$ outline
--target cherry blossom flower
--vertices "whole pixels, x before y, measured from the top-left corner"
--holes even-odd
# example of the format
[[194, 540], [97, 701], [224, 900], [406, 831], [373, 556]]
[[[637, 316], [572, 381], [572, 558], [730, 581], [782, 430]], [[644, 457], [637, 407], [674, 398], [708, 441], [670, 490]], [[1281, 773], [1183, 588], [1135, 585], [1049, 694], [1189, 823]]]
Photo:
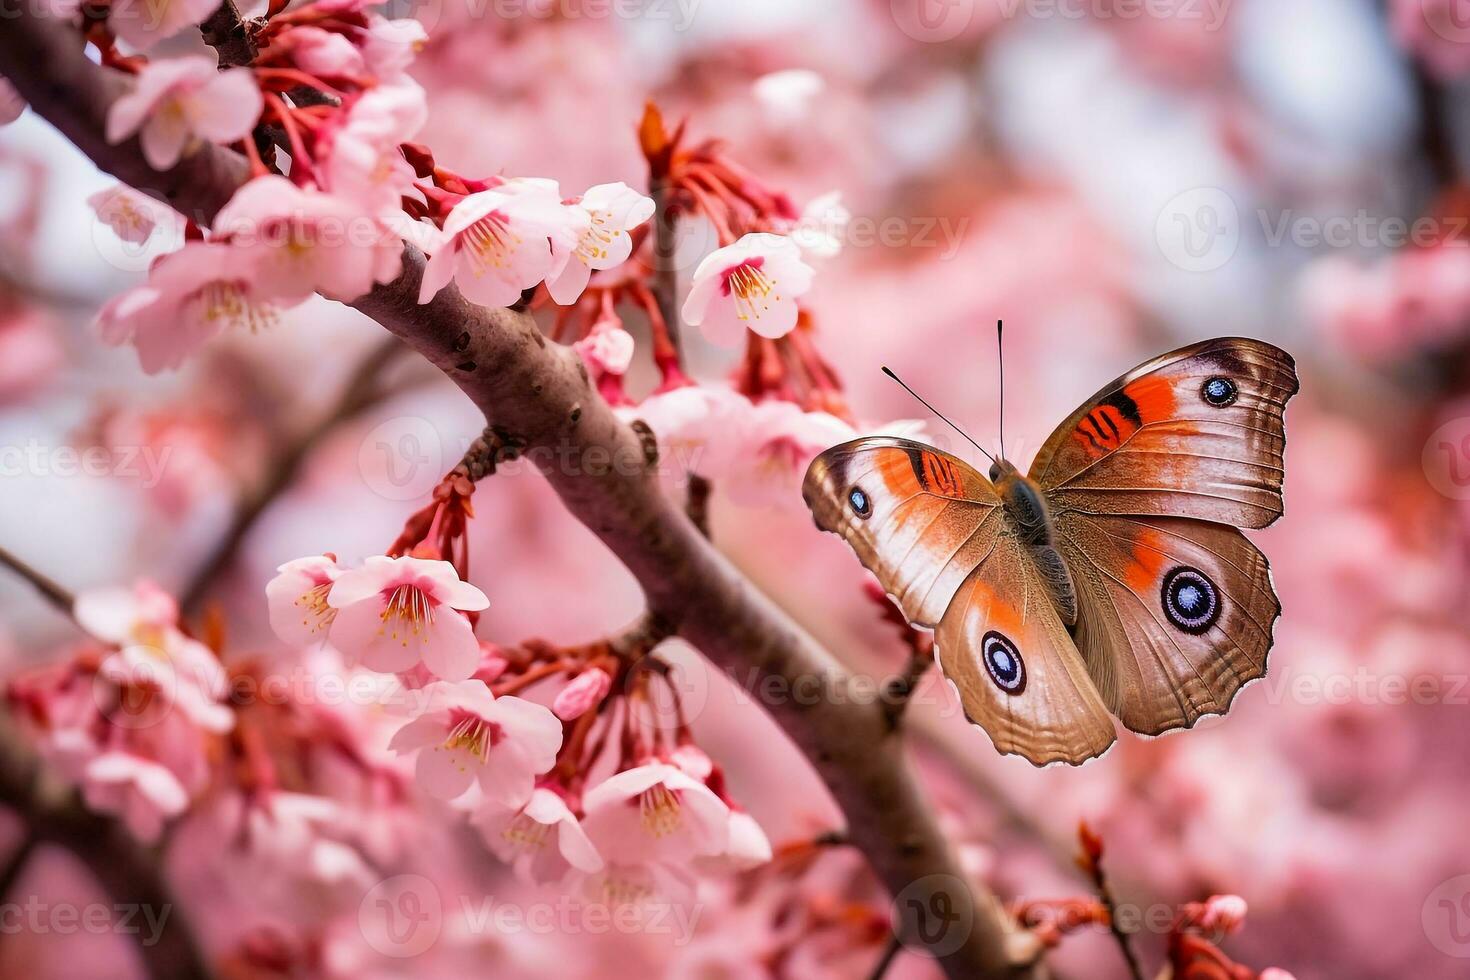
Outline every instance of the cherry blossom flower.
[[412, 189], [414, 171], [397, 147], [414, 138], [427, 118], [427, 106], [422, 88], [409, 80], [396, 85], [381, 85], [369, 90], [351, 104], [338, 126], [323, 131], [325, 189], [357, 204], [372, 215], [401, 214], [401, 197]]
[[345, 77], [364, 77], [370, 75], [364, 56], [359, 47], [343, 34], [309, 25], [291, 27], [272, 41], [272, 49], [282, 54], [287, 53], [298, 68], [322, 78]]
[[661, 467], [669, 468], [675, 477], [682, 478], [692, 472], [715, 480], [730, 474], [742, 448], [741, 434], [753, 406], [746, 398], [727, 387], [710, 384], [681, 386], [651, 395], [638, 405], [618, 408], [618, 413], [627, 420], [641, 419], [654, 431], [659, 441]]
[[602, 319], [596, 322], [585, 337], [572, 345], [588, 365], [608, 374], [624, 375], [631, 363], [635, 348], [634, 338], [615, 320]]
[[452, 684], [438, 683], [429, 688], [427, 708], [394, 735], [388, 748], [400, 754], [418, 752], [414, 769], [419, 786], [431, 795], [446, 801], [456, 799], [477, 782], [488, 806], [517, 810], [531, 801], [536, 777], [550, 770], [562, 743], [562, 725], [546, 707], [512, 696], [496, 698], [482, 681], [470, 680]]
[[170, 37], [188, 27], [196, 26], [211, 15], [220, 5], [220, 0], [115, 0], [110, 6], [108, 26], [118, 38], [138, 49], [147, 49], [162, 39]]
[[164, 203], [123, 184], [92, 194], [87, 200], [99, 219], [110, 228], [122, 240], [131, 244], [142, 244], [150, 238], [156, 229], [163, 228], [165, 233], [181, 245], [185, 222], [183, 216]]
[[472, 821], [481, 832], [488, 846], [501, 860], [513, 865], [522, 877], [539, 884], [560, 882], [571, 872], [596, 873], [604, 867], [604, 861], [563, 798], [552, 790], [543, 787], [535, 789], [525, 806], [515, 811], [499, 807], [487, 807], [478, 812]]
[[480, 646], [463, 612], [487, 609], [490, 600], [479, 589], [462, 581], [449, 562], [408, 557], [372, 556], [360, 567], [340, 573], [327, 596], [328, 604], [337, 611], [328, 636], [335, 647], [371, 669], [387, 673], [406, 671], [421, 663], [443, 680], [462, 681], [472, 676], [480, 661]]
[[290, 303], [303, 301], [316, 291], [345, 303], [369, 291], [375, 283], [391, 281], [401, 271], [401, 241], [358, 205], [339, 196], [303, 189], [280, 175], [266, 175], [244, 184], [221, 210], [215, 221], [215, 232], [227, 239], [249, 265], [256, 285], [264, 293]]
[[743, 463], [727, 481], [732, 501], [747, 506], [792, 506], [801, 499], [797, 487], [808, 465], [819, 452], [857, 436], [855, 430], [842, 420], [823, 412], [806, 412], [792, 402], [766, 401], [757, 404], [747, 418], [739, 456]]
[[726, 859], [738, 870], [744, 870], [762, 865], [770, 861], [773, 854], [772, 846], [766, 834], [754, 817], [741, 810], [733, 810], [730, 818], [729, 844], [725, 854]]
[[[79, 624], [96, 638], [120, 648], [122, 656], [104, 661], [104, 671], [123, 684], [134, 681], [172, 687], [171, 696], [189, 711], [195, 720], [223, 731], [229, 724], [220, 724], [220, 716], [200, 705], [193, 695], [196, 690], [208, 702], [220, 700], [227, 691], [228, 678], [215, 655], [204, 645], [185, 636], [177, 627], [178, 609], [174, 598], [149, 580], [141, 580], [132, 587], [107, 587], [85, 591], [77, 596], [73, 612]], [[158, 674], [159, 669], [167, 670], [167, 676]]]
[[332, 586], [345, 569], [332, 556], [309, 556], [282, 564], [266, 587], [269, 618], [274, 631], [285, 643], [305, 646], [325, 639], [327, 631], [335, 620], [337, 612], [327, 601]]
[[357, 38], [370, 74], [384, 82], [393, 83], [400, 81], [404, 73], [428, 40], [427, 32], [423, 24], [415, 18], [390, 19], [372, 13], [367, 19], [367, 29]]
[[555, 714], [564, 721], [573, 720], [595, 707], [607, 694], [611, 685], [611, 677], [601, 667], [594, 667], [581, 673], [559, 692], [553, 702], [552, 709]]
[[[211, 59], [203, 56], [185, 56], [146, 63], [139, 72], [134, 89], [114, 102], [107, 114], [106, 137], [109, 143], [118, 143], [138, 132], [145, 160], [156, 170], [168, 170], [200, 140], [226, 144], [249, 136], [260, 115], [264, 101], [251, 72], [243, 69], [218, 70]], [[171, 0], [184, 7], [184, 0]]]
[[19, 93], [7, 79], [0, 77], [0, 126], [13, 122], [22, 115], [26, 107], [26, 103]]
[[524, 290], [559, 274], [580, 239], [587, 214], [562, 206], [555, 182], [536, 179], [516, 179], [466, 197], [454, 207], [445, 222], [441, 239], [425, 267], [419, 301], [424, 304], [452, 280], [467, 299], [487, 307], [507, 307], [518, 300]]
[[699, 855], [714, 855], [725, 851], [729, 841], [730, 809], [703, 784], [673, 765], [655, 761], [616, 774], [590, 789], [584, 797], [587, 833], [604, 853], [616, 853], [621, 861], [632, 863], [659, 860], [681, 863]]
[[84, 767], [80, 787], [88, 806], [98, 811], [118, 814], [133, 835], [145, 843], [153, 843], [159, 838], [165, 821], [182, 813], [188, 805], [188, 794], [176, 776], [166, 767], [142, 757], [123, 751], [111, 751], [98, 756]]
[[797, 298], [807, 292], [811, 285], [812, 271], [801, 259], [799, 248], [786, 236], [755, 232], [710, 254], [697, 267], [681, 314], [689, 324], [700, 326], [707, 339], [720, 346], [738, 346], [747, 328], [766, 338], [778, 338], [793, 330], [797, 321]]
[[1247, 913], [1247, 904], [1244, 899], [1236, 895], [1212, 895], [1205, 902], [1199, 918], [1200, 927], [1208, 931], [1217, 931], [1226, 934], [1235, 932], [1242, 925]]
[[811, 112], [812, 104], [825, 90], [825, 81], [818, 73], [804, 69], [785, 69], [766, 74], [756, 79], [752, 84], [752, 92], [772, 122], [781, 127], [789, 127], [803, 122]]
[[593, 186], [569, 208], [584, 213], [579, 238], [560, 275], [547, 282], [548, 291], [557, 304], [568, 305], [576, 301], [588, 284], [592, 271], [614, 268], [624, 262], [631, 252], [632, 240], [629, 231], [645, 222], [653, 215], [655, 207], [653, 200], [620, 182]]
[[191, 241], [181, 250], [161, 257], [150, 269], [148, 281], [113, 298], [100, 311], [97, 318], [104, 341], [114, 345], [131, 342], [137, 350], [141, 366], [149, 374], [180, 366], [184, 358], [225, 328], [244, 328], [253, 332], [274, 325], [278, 319], [277, 304], [257, 289], [248, 265], [231, 247]]
[[590, 874], [583, 880], [582, 891], [588, 899], [614, 909], [662, 907], [688, 905], [696, 896], [696, 883], [692, 874], [676, 865], [661, 862], [639, 863], [610, 859], [600, 871]]

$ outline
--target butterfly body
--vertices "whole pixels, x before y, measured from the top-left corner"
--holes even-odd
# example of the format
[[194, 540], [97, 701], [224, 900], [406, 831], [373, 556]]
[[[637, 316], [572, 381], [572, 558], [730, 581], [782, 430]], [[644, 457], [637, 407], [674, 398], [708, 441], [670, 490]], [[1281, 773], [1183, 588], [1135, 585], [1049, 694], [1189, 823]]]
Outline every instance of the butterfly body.
[[1104, 752], [1116, 739], [1110, 713], [1135, 732], [1151, 735], [1191, 726], [1204, 715], [1225, 713], [1239, 688], [1262, 675], [1279, 610], [1265, 559], [1237, 528], [1265, 526], [1280, 515], [1285, 403], [1298, 388], [1291, 356], [1262, 341], [1228, 338], [1198, 344], [1155, 358], [1100, 390], [1052, 434], [1025, 475], [1005, 459], [996, 460], [987, 479], [962, 460], [920, 443], [887, 437], [860, 439], [826, 450], [810, 466], [802, 491], [819, 527], [842, 535], [915, 625], [935, 631], [937, 657], [972, 721], [986, 729], [1000, 751], [1019, 753], [1038, 765], [1081, 762]]

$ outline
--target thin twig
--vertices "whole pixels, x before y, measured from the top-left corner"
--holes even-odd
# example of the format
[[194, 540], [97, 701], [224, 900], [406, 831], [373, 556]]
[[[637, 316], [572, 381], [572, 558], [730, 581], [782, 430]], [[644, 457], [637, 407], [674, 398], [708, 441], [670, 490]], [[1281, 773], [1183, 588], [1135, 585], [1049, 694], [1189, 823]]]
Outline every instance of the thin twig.
[[73, 615], [75, 596], [48, 576], [23, 561], [7, 549], [0, 547], [0, 562], [25, 579], [51, 604], [63, 613], [69, 616]]
[[890, 730], [895, 730], [901, 720], [912, 697], [924, 675], [934, 663], [932, 648], [927, 649], [917, 644], [913, 649], [903, 672], [890, 679], [883, 689], [882, 701]]
[[686, 512], [691, 521], [707, 540], [711, 538], [709, 508], [712, 486], [708, 479], [692, 472], [689, 476], [686, 492]]
[[1102, 839], [1092, 832], [1086, 823], [1081, 823], [1078, 832], [1082, 852], [1078, 859], [1078, 865], [1090, 878], [1102, 904], [1106, 910], [1110, 931], [1124, 958], [1132, 980], [1143, 980], [1143, 972], [1130, 936], [1118, 923], [1116, 902], [1102, 865], [1103, 844]]
[[875, 964], [868, 976], [868, 980], [882, 980], [895, 960], [898, 954], [903, 948], [903, 943], [896, 933], [889, 937], [888, 941], [879, 959]]

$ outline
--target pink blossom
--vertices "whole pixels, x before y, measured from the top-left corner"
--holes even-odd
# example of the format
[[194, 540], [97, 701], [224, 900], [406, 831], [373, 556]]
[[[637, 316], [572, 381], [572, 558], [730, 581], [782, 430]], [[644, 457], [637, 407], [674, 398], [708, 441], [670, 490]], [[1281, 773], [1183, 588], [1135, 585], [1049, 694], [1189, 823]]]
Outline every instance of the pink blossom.
[[278, 316], [276, 304], [259, 292], [248, 267], [231, 247], [192, 241], [177, 252], [161, 257], [151, 268], [147, 282], [114, 297], [100, 311], [97, 318], [104, 341], [114, 345], [130, 342], [136, 347], [142, 368], [149, 374], [181, 365], [183, 359], [224, 328], [243, 328], [253, 332], [276, 324]]
[[757, 821], [749, 814], [741, 810], [732, 810], [729, 827], [729, 844], [722, 858], [735, 870], [747, 870], [769, 862], [773, 854], [772, 846], [766, 834]]
[[[107, 112], [106, 139], [114, 145], [138, 132], [145, 159], [155, 170], [168, 170], [201, 140], [227, 144], [248, 136], [260, 115], [264, 102], [251, 72], [243, 69], [218, 70], [211, 59], [203, 56], [185, 56], [149, 62], [140, 69], [133, 90], [119, 98]], [[187, 0], [173, 0], [172, 4], [187, 8]], [[138, 7], [149, 6], [140, 0]]]
[[568, 305], [576, 301], [588, 284], [592, 271], [610, 269], [622, 264], [631, 254], [632, 241], [629, 231], [647, 221], [654, 213], [654, 201], [620, 182], [592, 186], [579, 200], [569, 206], [570, 210], [582, 212], [579, 237], [561, 273], [547, 283], [549, 293], [558, 304]]
[[536, 179], [516, 179], [464, 198], [453, 209], [444, 224], [443, 233], [425, 268], [419, 301], [424, 304], [452, 280], [467, 299], [487, 307], [506, 307], [518, 301], [523, 291], [559, 274], [579, 240], [586, 216], [562, 205], [555, 182]]
[[370, 74], [361, 50], [347, 37], [340, 33], [309, 25], [290, 27], [272, 42], [272, 51], [288, 52], [293, 62], [301, 69], [323, 78], [342, 77], [364, 77]]
[[85, 591], [77, 596], [73, 611], [78, 623], [96, 638], [119, 648], [122, 653], [103, 662], [103, 673], [121, 683], [138, 683], [166, 688], [166, 693], [197, 722], [217, 731], [229, 728], [228, 713], [221, 717], [219, 705], [212, 704], [225, 696], [229, 678], [213, 653], [206, 646], [184, 635], [177, 627], [178, 609], [174, 598], [149, 580], [139, 580], [134, 587], [107, 587]]
[[687, 905], [696, 898], [696, 881], [690, 872], [676, 865], [660, 862], [643, 863], [609, 860], [600, 871], [590, 874], [583, 880], [582, 891], [589, 899], [615, 909], [659, 908]]
[[280, 175], [266, 175], [250, 181], [238, 189], [216, 218], [215, 233], [226, 237], [248, 265], [257, 287], [264, 293], [291, 303], [302, 301], [316, 291], [347, 303], [369, 291], [375, 283], [390, 282], [401, 271], [401, 241], [355, 203], [339, 196], [303, 189]]
[[727, 482], [732, 500], [747, 506], [793, 506], [800, 502], [799, 483], [808, 465], [819, 452], [855, 437], [857, 433], [843, 421], [824, 412], [806, 412], [794, 403], [783, 401], [765, 401], [755, 406], [747, 419], [739, 455], [743, 462]]
[[324, 164], [321, 169], [325, 189], [358, 205], [372, 215], [401, 214], [401, 197], [411, 191], [415, 174], [399, 150], [399, 145], [415, 138], [425, 122], [427, 107], [423, 90], [410, 80], [394, 85], [381, 85], [369, 90], [350, 105], [339, 126], [326, 130]]
[[818, 73], [805, 69], [786, 69], [769, 73], [758, 78], [752, 84], [752, 92], [773, 123], [780, 127], [792, 127], [805, 121], [810, 113], [814, 102], [825, 90], [825, 82]]
[[157, 42], [178, 33], [185, 28], [198, 25], [212, 14], [220, 5], [220, 0], [168, 0], [164, 3], [157, 0], [114, 0], [110, 7], [108, 26], [118, 38], [138, 49], [147, 49]]
[[367, 19], [367, 28], [358, 39], [369, 73], [384, 82], [395, 83], [399, 81], [417, 54], [427, 42], [428, 36], [424, 25], [414, 18], [390, 19], [371, 13]]
[[170, 236], [181, 240], [185, 223], [184, 218], [169, 206], [147, 195], [121, 184], [92, 195], [86, 199], [99, 219], [111, 228], [120, 239], [131, 244], [143, 244], [161, 225]]
[[729, 843], [730, 809], [712, 791], [677, 767], [661, 762], [653, 762], [617, 773], [588, 791], [584, 799], [588, 834], [604, 853], [616, 853], [621, 861], [632, 863], [659, 860], [680, 863], [699, 855], [721, 854]]
[[548, 771], [555, 763], [562, 740], [562, 725], [546, 707], [512, 696], [496, 698], [482, 681], [470, 680], [452, 684], [439, 682], [427, 689], [428, 703], [423, 712], [395, 733], [388, 748], [400, 754], [418, 752], [415, 769], [418, 785], [431, 795], [444, 800], [456, 799], [477, 782], [488, 805], [514, 810], [525, 806], [532, 798], [535, 777]]
[[615, 320], [603, 319], [597, 321], [586, 336], [573, 345], [588, 365], [608, 374], [619, 375], [625, 374], [632, 360], [635, 344], [633, 337]]
[[26, 103], [19, 93], [7, 79], [0, 77], [0, 126], [13, 122], [22, 115], [26, 107]]
[[743, 447], [741, 437], [747, 418], [754, 408], [746, 398], [726, 386], [710, 384], [682, 386], [651, 395], [639, 404], [618, 409], [619, 415], [628, 420], [641, 419], [654, 431], [660, 443], [660, 465], [680, 478], [691, 472], [717, 480], [731, 472]]
[[182, 813], [188, 805], [187, 792], [174, 774], [160, 764], [124, 751], [111, 751], [98, 756], [86, 765], [82, 774], [81, 789], [88, 806], [97, 811], [119, 814], [134, 837], [145, 843], [153, 843], [159, 838], [165, 821]]
[[481, 650], [468, 620], [460, 612], [487, 609], [490, 600], [479, 589], [462, 581], [449, 562], [416, 558], [373, 556], [362, 567], [340, 573], [328, 595], [328, 604], [338, 611], [328, 634], [333, 645], [371, 669], [389, 673], [406, 671], [421, 663], [443, 680], [463, 681], [471, 676], [480, 663]]
[[62, 345], [60, 323], [45, 309], [22, 302], [14, 302], [9, 310], [0, 313], [0, 404], [29, 397], [50, 383], [68, 355]]
[[558, 693], [553, 702], [552, 709], [555, 714], [564, 721], [570, 721], [580, 716], [600, 703], [607, 694], [611, 685], [611, 677], [601, 667], [594, 667], [580, 674]]
[[1212, 895], [1205, 901], [1200, 918], [1201, 927], [1209, 931], [1218, 931], [1225, 934], [1234, 933], [1243, 923], [1247, 913], [1247, 903], [1239, 895]]
[[801, 259], [800, 251], [789, 237], [765, 233], [747, 234], [741, 239], [710, 254], [697, 266], [682, 312], [685, 322], [699, 326], [710, 341], [720, 346], [738, 346], [747, 328], [766, 338], [779, 338], [794, 328], [797, 321], [797, 298], [809, 291], [813, 271]]
[[515, 866], [517, 873], [535, 883], [554, 883], [562, 880], [572, 871], [591, 873], [601, 870], [605, 862], [561, 796], [550, 789], [536, 787], [526, 805], [518, 810], [490, 806], [479, 811], [472, 821], [482, 833], [487, 845], [500, 859]]
[[274, 631], [285, 643], [304, 646], [323, 640], [336, 617], [338, 611], [328, 604], [327, 598], [335, 581], [346, 570], [332, 557], [319, 555], [301, 558], [282, 564], [266, 587], [269, 618]]
[[832, 258], [841, 252], [844, 236], [852, 214], [842, 203], [840, 191], [833, 191], [811, 200], [788, 232], [804, 256], [820, 259]]

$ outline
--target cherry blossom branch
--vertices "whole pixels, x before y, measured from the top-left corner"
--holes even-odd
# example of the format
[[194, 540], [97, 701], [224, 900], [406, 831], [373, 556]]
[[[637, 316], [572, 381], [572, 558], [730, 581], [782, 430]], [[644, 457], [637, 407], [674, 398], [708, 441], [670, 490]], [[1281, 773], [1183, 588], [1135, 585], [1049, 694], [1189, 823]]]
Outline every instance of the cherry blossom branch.
[[[352, 304], [398, 336], [454, 380], [493, 423], [525, 439], [526, 453], [571, 511], [611, 549], [641, 583], [651, 612], [733, 677], [754, 668], [752, 681], [772, 714], [820, 772], [847, 817], [849, 837], [895, 897], [906, 943], [915, 949], [947, 940], [938, 961], [952, 978], [1043, 976], [1039, 969], [1021, 967], [1033, 942], [1012, 927], [992, 894], [966, 877], [939, 832], [912, 773], [901, 739], [893, 736], [881, 706], [862, 696], [851, 674], [721, 555], [659, 487], [656, 457], [596, 392], [577, 353], [547, 340], [530, 315], [512, 309], [482, 309], [447, 287], [426, 305], [417, 302], [425, 258], [412, 246], [404, 248], [402, 275]], [[110, 147], [102, 137], [105, 113], [122, 81], [87, 60], [68, 27], [23, 10], [0, 33], [0, 69], [27, 101], [101, 167], [134, 186], [160, 192], [181, 211], [207, 221], [249, 175], [246, 159], [228, 150], [205, 146], [161, 175], [148, 168], [135, 140]], [[961, 933], [945, 928], [938, 940], [916, 928], [915, 912], [940, 908]]]
[[7, 567], [31, 584], [49, 603], [68, 616], [73, 615], [74, 596], [57, 582], [24, 561], [4, 547], [0, 547], [0, 563]]
[[379, 380], [382, 373], [405, 349], [398, 339], [389, 337], [368, 353], [345, 382], [336, 401], [314, 424], [287, 443], [275, 457], [263, 482], [240, 503], [229, 526], [201, 565], [182, 595], [180, 608], [186, 612], [196, 610], [214, 583], [225, 571], [259, 519], [274, 501], [293, 484], [309, 454], [328, 434], [380, 401], [385, 393]]
[[155, 942], [136, 945], [148, 975], [156, 980], [207, 980], [210, 976], [183, 913], [165, 884], [157, 857], [137, 842], [116, 819], [91, 813], [74, 794], [46, 779], [39, 759], [29, 750], [8, 719], [0, 712], [0, 804], [12, 808], [22, 822], [29, 841], [57, 844], [79, 858], [117, 905], [151, 909], [166, 926], [160, 929]]

